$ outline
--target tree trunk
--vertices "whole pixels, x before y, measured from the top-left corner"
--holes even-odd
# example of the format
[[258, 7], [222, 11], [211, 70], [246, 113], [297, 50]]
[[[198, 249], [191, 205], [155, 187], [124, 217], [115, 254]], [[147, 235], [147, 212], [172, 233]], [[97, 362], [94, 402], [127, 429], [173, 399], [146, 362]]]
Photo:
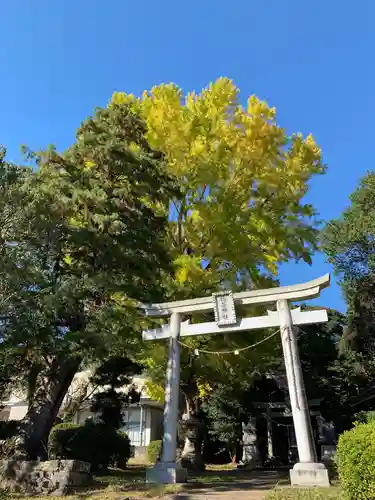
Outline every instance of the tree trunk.
[[81, 363], [81, 358], [73, 357], [55, 356], [47, 370], [42, 374], [37, 386], [36, 391], [27, 413], [23, 420], [23, 441], [22, 445], [26, 454], [28, 459], [35, 460], [39, 459], [44, 460], [48, 458], [47, 444], [50, 431], [55, 421], [64, 398], [74, 377], [78, 370]]

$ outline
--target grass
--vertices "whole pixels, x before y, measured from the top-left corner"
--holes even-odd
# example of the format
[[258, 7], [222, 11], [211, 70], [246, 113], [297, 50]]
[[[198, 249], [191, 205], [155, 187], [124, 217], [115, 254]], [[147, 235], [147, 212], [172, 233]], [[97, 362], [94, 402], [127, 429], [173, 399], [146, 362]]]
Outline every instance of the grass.
[[[94, 485], [89, 488], [82, 489], [69, 496], [53, 498], [64, 500], [111, 500], [130, 497], [139, 498], [159, 498], [176, 494], [182, 492], [194, 495], [194, 491], [203, 490], [205, 498], [210, 495], [210, 489], [214, 495], [216, 490], [225, 488], [229, 498], [231, 494], [231, 483], [235, 489], [240, 483], [242, 486], [251, 485], [251, 478], [255, 476], [244, 469], [237, 469], [234, 465], [216, 466], [207, 466], [206, 472], [198, 476], [191, 477], [188, 485], [167, 485], [163, 486], [146, 484], [145, 479], [146, 465], [136, 465], [132, 461], [126, 470], [120, 470], [114, 469], [103, 475], [95, 477]], [[276, 487], [266, 495], [266, 500], [336, 500], [340, 498], [340, 490], [337, 486], [329, 489], [301, 490], [288, 488], [288, 474], [284, 478], [280, 479]], [[0, 500], [16, 499], [20, 500], [26, 498], [22, 495], [2, 495], [0, 491]], [[274, 487], [275, 481], [264, 485], [262, 499], [269, 489]], [[41, 500], [48, 500], [52, 497], [32, 497]]]
[[146, 467], [142, 466], [131, 465], [125, 470], [112, 470], [107, 474], [95, 477], [95, 481], [99, 488], [99, 492], [103, 492], [103, 490], [109, 492], [122, 492], [129, 496], [160, 497], [169, 494], [174, 494], [178, 492], [183, 485], [150, 485], [145, 482]]
[[333, 487], [329, 488], [300, 489], [290, 488], [276, 488], [267, 494], [266, 500], [341, 500], [343, 497], [341, 488], [337, 487]]
[[[119, 499], [119, 493], [123, 498], [132, 497], [156, 498], [178, 493], [183, 485], [150, 485], [145, 483], [145, 467], [132, 465], [125, 470], [114, 469], [103, 475], [95, 477], [93, 486], [83, 489], [77, 490], [74, 494], [66, 496], [53, 498], [64, 500], [108, 500]], [[21, 494], [8, 494], [0, 492], [0, 500], [20, 500], [26, 497]], [[52, 496], [31, 497], [40, 500], [50, 500]]]

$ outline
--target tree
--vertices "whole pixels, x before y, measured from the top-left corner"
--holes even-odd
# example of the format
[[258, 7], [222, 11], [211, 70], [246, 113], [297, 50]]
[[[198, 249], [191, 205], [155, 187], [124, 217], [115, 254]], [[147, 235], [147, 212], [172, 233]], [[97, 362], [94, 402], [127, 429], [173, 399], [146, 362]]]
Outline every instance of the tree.
[[[137, 403], [140, 399], [140, 393], [132, 383], [133, 377], [141, 372], [141, 367], [128, 358], [117, 356], [113, 356], [104, 361], [97, 369], [92, 377], [92, 383], [98, 387], [106, 387], [103, 391], [95, 393], [91, 403], [91, 411], [96, 414], [95, 419], [109, 428], [114, 429], [120, 429], [123, 424], [123, 409], [131, 403]], [[123, 393], [118, 390], [128, 386], [127, 392]]]
[[238, 449], [238, 445], [242, 440], [242, 423], [248, 421], [248, 414], [245, 401], [244, 396], [247, 391], [237, 384], [237, 388], [234, 384], [218, 384], [215, 388], [203, 402], [202, 407], [202, 411], [207, 417], [208, 434], [218, 441], [225, 443], [232, 460], [241, 458], [237, 456]]
[[176, 186], [165, 172], [161, 155], [147, 144], [143, 121], [128, 107], [114, 106], [110, 109], [99, 110], [80, 127], [76, 143], [62, 155], [51, 149], [34, 156], [38, 169], [27, 174], [19, 189], [19, 200], [11, 219], [8, 235], [1, 245], [0, 279], [14, 293], [2, 307], [0, 313], [6, 320], [3, 327], [1, 349], [16, 347], [26, 356], [31, 353], [36, 362], [35, 386], [24, 423], [23, 446], [30, 458], [44, 457], [49, 431], [73, 377], [83, 362], [125, 349], [131, 353], [137, 342], [138, 314], [134, 306], [136, 300], [150, 300], [160, 297], [162, 273], [168, 272], [170, 261], [165, 242], [165, 217], [156, 209]]
[[279, 387], [277, 381], [272, 377], [270, 372], [264, 372], [245, 379], [229, 379], [216, 385], [212, 391], [203, 399], [202, 410], [206, 416], [208, 425], [208, 432], [215, 439], [226, 444], [230, 455], [233, 461], [240, 462], [242, 453], [241, 446], [243, 438], [243, 429], [249, 424], [251, 417], [255, 417], [260, 415], [260, 410], [253, 405], [257, 402], [283, 401], [285, 396], [284, 389]]
[[329, 260], [334, 266], [335, 271], [341, 279], [341, 283], [348, 306], [348, 328], [343, 338], [342, 348], [350, 347], [359, 352], [374, 353], [375, 332], [374, 327], [375, 305], [374, 295], [375, 285], [375, 173], [370, 171], [361, 181], [359, 186], [351, 196], [351, 206], [345, 210], [339, 218], [328, 223], [322, 235], [322, 243]]
[[[299, 134], [288, 136], [284, 130], [276, 124], [276, 111], [254, 96], [249, 97], [247, 110], [239, 104], [239, 91], [230, 80], [221, 78], [199, 94], [191, 93], [183, 99], [182, 91], [174, 85], [160, 85], [147, 92], [139, 99], [120, 93], [114, 94], [111, 105], [127, 105], [130, 101], [144, 118], [147, 125], [147, 138], [152, 146], [164, 153], [167, 167], [180, 183], [182, 192], [171, 200], [170, 242], [175, 254], [176, 276], [180, 296], [206, 291], [207, 283], [214, 287], [229, 278], [234, 282], [241, 278], [252, 285], [257, 284], [264, 271], [276, 272], [278, 263], [294, 258], [310, 261], [310, 252], [315, 249], [316, 229], [314, 225], [315, 212], [312, 206], [303, 202], [311, 176], [325, 172], [320, 152], [311, 135], [305, 139]], [[203, 287], [197, 283], [203, 279]]]
[[[310, 254], [315, 249], [317, 233], [314, 208], [303, 201], [311, 176], [325, 172], [320, 151], [311, 135], [305, 138], [300, 134], [288, 135], [276, 122], [276, 111], [254, 96], [249, 97], [246, 109], [239, 103], [239, 89], [228, 79], [221, 78], [198, 94], [190, 93], [184, 98], [182, 91], [174, 84], [157, 86], [139, 98], [122, 93], [115, 93], [109, 106], [133, 106], [145, 120], [147, 127], [146, 136], [151, 146], [163, 152], [168, 171], [177, 177], [181, 189], [179, 195], [171, 197], [166, 208], [170, 218], [168, 239], [174, 262], [174, 277], [167, 280], [168, 295], [164, 298], [179, 299], [207, 295], [222, 288], [242, 289], [273, 285], [278, 264], [293, 259], [302, 259], [310, 263]], [[203, 355], [197, 360], [187, 352], [183, 362], [181, 387], [186, 397], [188, 407], [193, 407], [199, 398], [199, 390], [220, 373], [224, 376], [239, 365], [244, 374], [246, 362], [254, 364], [253, 354], [247, 359], [247, 352], [239, 357], [229, 356], [224, 364]], [[192, 348], [214, 350], [228, 349], [228, 342], [240, 348], [259, 338], [264, 332], [256, 334], [188, 340], [185, 342]], [[148, 371], [154, 381], [159, 382], [164, 376], [166, 348], [153, 345], [148, 360]], [[195, 316], [192, 321], [197, 321], [204, 316]], [[241, 357], [245, 359], [245, 364], [238, 363]], [[258, 351], [258, 367], [262, 357]]]
[[[5, 267], [5, 252], [6, 244], [9, 240], [12, 226], [18, 223], [18, 206], [22, 198], [19, 188], [28, 172], [28, 169], [20, 167], [6, 161], [6, 152], [5, 148], [0, 146], [0, 242], [1, 262]], [[17, 376], [24, 371], [23, 370], [26, 364], [30, 363], [29, 357], [24, 355], [23, 351], [17, 346], [6, 346], [2, 343], [0, 353], [0, 401], [4, 401], [9, 394], [11, 387], [14, 391], [14, 388], [21, 383], [22, 377]], [[4, 279], [6, 273], [0, 273], [0, 307], [3, 312], [9, 305], [11, 299], [15, 297], [16, 291], [12, 281], [8, 279]], [[1, 316], [0, 321], [2, 331], [7, 320], [7, 316]], [[8, 267], [12, 268], [12, 264], [7, 263]]]
[[[329, 404], [330, 395], [329, 390], [329, 382], [332, 366], [336, 361], [338, 357], [338, 345], [343, 333], [346, 323], [346, 316], [335, 310], [327, 309], [328, 319], [327, 323], [307, 325], [301, 327], [297, 327], [299, 353], [303, 372], [306, 391], [309, 399], [316, 399], [324, 397], [325, 401], [324, 405]], [[306, 307], [307, 310], [312, 310], [316, 307]]]
[[337, 364], [337, 378], [345, 381], [345, 389], [340, 395], [344, 399], [347, 417], [342, 427], [346, 427], [353, 421], [353, 412], [361, 410], [369, 410], [373, 408], [375, 381], [375, 366], [373, 361], [375, 349], [375, 331], [374, 327], [375, 309], [374, 291], [375, 287], [375, 172], [369, 172], [360, 182], [359, 186], [350, 196], [351, 204], [338, 219], [328, 222], [322, 234], [322, 246], [340, 279], [340, 283], [348, 306], [348, 323], [340, 343], [341, 357]]

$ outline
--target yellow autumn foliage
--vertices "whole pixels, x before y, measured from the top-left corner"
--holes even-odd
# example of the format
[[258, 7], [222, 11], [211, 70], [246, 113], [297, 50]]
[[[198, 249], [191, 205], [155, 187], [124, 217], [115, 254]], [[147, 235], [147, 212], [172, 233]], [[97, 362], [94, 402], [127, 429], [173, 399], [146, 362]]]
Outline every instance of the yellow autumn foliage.
[[246, 108], [239, 101], [239, 89], [228, 78], [220, 78], [199, 93], [191, 92], [184, 96], [182, 90], [174, 84], [157, 85], [139, 97], [122, 93], [114, 93], [110, 105], [132, 104], [134, 110], [141, 114], [147, 125], [147, 138], [151, 146], [164, 154], [169, 172], [179, 180], [182, 190], [181, 198], [174, 201], [174, 215], [171, 219], [171, 244], [177, 255], [187, 255], [194, 260], [184, 259], [184, 265], [177, 264], [176, 279], [183, 284], [197, 274], [196, 259], [215, 260], [218, 267], [224, 262], [230, 262], [237, 268], [249, 270], [252, 280], [256, 279], [260, 266], [276, 274], [278, 264], [295, 257], [308, 260], [315, 243], [313, 208], [303, 202], [311, 176], [325, 172], [320, 150], [311, 134], [304, 138], [300, 133], [290, 135], [276, 123], [276, 109], [253, 95], [248, 98]]
[[[174, 274], [169, 294], [180, 299], [210, 294], [221, 287], [246, 288], [262, 285], [277, 274], [279, 264], [292, 259], [302, 259], [309, 262], [311, 253], [315, 250], [317, 233], [314, 208], [304, 201], [310, 179], [325, 172], [321, 151], [311, 134], [305, 137], [300, 133], [290, 133], [277, 123], [276, 109], [254, 95], [248, 96], [247, 100], [240, 99], [239, 88], [228, 78], [220, 78], [200, 91], [185, 93], [174, 83], [158, 85], [138, 97], [131, 94], [114, 93], [108, 106], [131, 106], [144, 120], [146, 127], [146, 138], [152, 148], [161, 152], [170, 175], [176, 178], [180, 191], [165, 208], [169, 213], [168, 245], [174, 258]], [[227, 350], [231, 341], [237, 348], [253, 342], [248, 340], [248, 333], [229, 340], [226, 336], [185, 338], [182, 353], [181, 386], [190, 383], [193, 369], [199, 398], [205, 397], [217, 381], [248, 375], [251, 366], [259, 366], [266, 357], [258, 354], [264, 349], [272, 349], [272, 342], [262, 345], [257, 351], [249, 350], [232, 360], [231, 356], [201, 355], [193, 361], [187, 346], [194, 350], [202, 346], [210, 350]], [[147, 359], [147, 369], [157, 386], [156, 392], [161, 392], [167, 344], [156, 349], [154, 345]], [[199, 316], [192, 321], [201, 321]]]

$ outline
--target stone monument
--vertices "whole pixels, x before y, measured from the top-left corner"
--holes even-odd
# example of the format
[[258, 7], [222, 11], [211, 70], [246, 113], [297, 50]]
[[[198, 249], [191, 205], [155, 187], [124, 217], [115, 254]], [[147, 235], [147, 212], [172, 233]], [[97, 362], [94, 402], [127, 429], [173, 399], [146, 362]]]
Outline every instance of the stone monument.
[[202, 425], [199, 419], [193, 414], [186, 419], [182, 421], [182, 426], [185, 438], [184, 445], [179, 463], [186, 469], [198, 473], [205, 471], [205, 465], [200, 451], [201, 443], [201, 433]]

